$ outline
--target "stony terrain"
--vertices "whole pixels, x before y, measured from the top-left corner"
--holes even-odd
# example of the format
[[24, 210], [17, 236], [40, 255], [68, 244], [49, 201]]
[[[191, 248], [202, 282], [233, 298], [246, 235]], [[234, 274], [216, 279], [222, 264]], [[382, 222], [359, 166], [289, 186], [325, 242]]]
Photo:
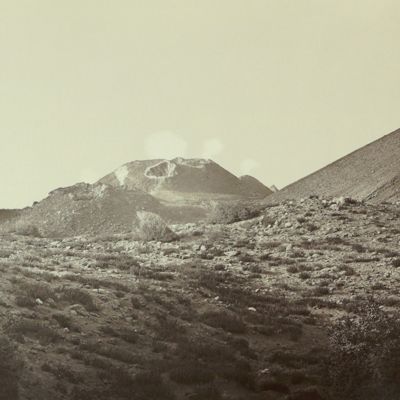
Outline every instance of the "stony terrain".
[[323, 196], [348, 196], [360, 200], [365, 200], [377, 204], [384, 201], [400, 201], [400, 163], [399, 159], [400, 149], [400, 130], [397, 130], [361, 148], [308, 176], [303, 178], [296, 182], [291, 184], [269, 198], [269, 202], [281, 201], [287, 199], [299, 199], [313, 194]]
[[[349, 200], [314, 197], [267, 206], [256, 218], [231, 224], [187, 224], [170, 226], [179, 236], [172, 242], [143, 241], [130, 234], [94, 236], [89, 235], [60, 239], [4, 234], [0, 238], [0, 313], [2, 332], [0, 343], [0, 371], [6, 378], [0, 388], [0, 399], [14, 400], [164, 399], [267, 399], [315, 400], [322, 399], [395, 399], [399, 389], [396, 376], [391, 375], [372, 389], [380, 395], [368, 398], [361, 393], [366, 378], [358, 385], [336, 387], [334, 378], [344, 370], [354, 378], [355, 368], [332, 361], [343, 347], [333, 347], [329, 329], [342, 318], [348, 315], [355, 327], [359, 313], [373, 298], [382, 313], [393, 315], [400, 305], [400, 206], [392, 204], [369, 205]], [[382, 354], [388, 341], [379, 335], [377, 347]], [[400, 361], [393, 352], [393, 362]], [[387, 387], [392, 391], [385, 397]]]
[[167, 221], [172, 223], [197, 221], [205, 216], [204, 208], [199, 207], [165, 204], [149, 194], [139, 189], [132, 189], [117, 187], [105, 184], [93, 184], [79, 183], [70, 187], [56, 189], [49, 193], [48, 197], [16, 214], [15, 218], [8, 218], [7, 223], [0, 226], [1, 230], [28, 232], [34, 228], [42, 235], [48, 237], [67, 237], [85, 234], [104, 234], [119, 233], [131, 230], [136, 218], [137, 211], [144, 210], [154, 212], [160, 215]]

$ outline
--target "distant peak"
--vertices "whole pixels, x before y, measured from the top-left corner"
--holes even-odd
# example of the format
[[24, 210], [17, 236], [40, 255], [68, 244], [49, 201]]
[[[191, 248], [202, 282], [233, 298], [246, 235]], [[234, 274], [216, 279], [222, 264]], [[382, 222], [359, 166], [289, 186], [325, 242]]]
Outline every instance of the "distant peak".
[[279, 190], [275, 185], [273, 185], [269, 187], [271, 190], [271, 191], [276, 192], [280, 191]]

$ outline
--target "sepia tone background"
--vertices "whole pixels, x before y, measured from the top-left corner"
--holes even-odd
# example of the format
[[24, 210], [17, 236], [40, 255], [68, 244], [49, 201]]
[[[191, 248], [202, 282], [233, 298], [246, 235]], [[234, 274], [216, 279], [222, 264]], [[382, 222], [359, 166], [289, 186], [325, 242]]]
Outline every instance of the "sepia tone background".
[[347, 153], [399, 127], [400, 84], [399, 69], [400, 5], [399, 1], [353, 0], [340, 1], [302, 0], [201, 1], [187, 0], [106, 1], [92, 0], [0, 0], [0, 175], [1, 185], [0, 208], [23, 207], [44, 197], [49, 190], [81, 181], [94, 181], [125, 162], [137, 159], [183, 156], [211, 158], [236, 174], [250, 173], [268, 185], [284, 186]]

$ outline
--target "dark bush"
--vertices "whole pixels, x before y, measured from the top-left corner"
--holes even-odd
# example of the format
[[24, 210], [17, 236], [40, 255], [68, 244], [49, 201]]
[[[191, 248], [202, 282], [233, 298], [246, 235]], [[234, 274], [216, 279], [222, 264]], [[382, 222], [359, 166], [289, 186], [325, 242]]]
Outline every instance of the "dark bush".
[[37, 340], [43, 345], [53, 343], [60, 339], [60, 335], [51, 327], [40, 321], [24, 318], [20, 318], [22, 319], [10, 320], [5, 328], [8, 334], [18, 340], [22, 342], [24, 336], [32, 338]]
[[26, 236], [39, 237], [41, 236], [38, 227], [32, 223], [26, 221], [20, 220], [16, 222], [15, 227], [15, 232], [19, 235]]
[[107, 394], [107, 399], [130, 400], [134, 399], [137, 400], [149, 400], [153, 399], [162, 400], [174, 400], [175, 396], [170, 389], [164, 382], [160, 374], [156, 372], [143, 371], [133, 377], [125, 371], [120, 370], [112, 371], [111, 378], [112, 382]]
[[214, 311], [212, 312], [207, 312], [202, 315], [202, 320], [208, 325], [212, 326], [216, 328], [221, 328], [228, 332], [235, 333], [243, 333], [246, 331], [246, 327], [242, 320], [236, 315], [232, 313], [225, 311]]
[[374, 301], [370, 301], [366, 304], [361, 304], [353, 310], [358, 316], [353, 318], [347, 317], [340, 319], [330, 331], [330, 351], [327, 364], [327, 370], [328, 384], [332, 399], [364, 400], [395, 399], [400, 392], [400, 320], [397, 315], [393, 316], [386, 313]]
[[181, 365], [172, 369], [169, 374], [171, 379], [176, 382], [188, 385], [209, 383], [215, 379], [215, 375], [211, 370], [204, 367], [196, 363], [185, 363]]
[[74, 288], [67, 288], [63, 290], [62, 297], [63, 300], [73, 304], [77, 303], [82, 305], [88, 311], [98, 311], [98, 307], [90, 293], [82, 289]]
[[400, 258], [398, 258], [392, 261], [392, 266], [396, 268], [399, 268], [400, 266]]
[[19, 286], [23, 296], [27, 297], [34, 301], [39, 298], [40, 300], [45, 301], [49, 299], [49, 298], [54, 299], [56, 297], [54, 292], [50, 285], [45, 283], [32, 282], [21, 282]]
[[21, 365], [16, 356], [15, 351], [13, 347], [9, 341], [4, 337], [0, 337], [0, 400], [19, 400], [18, 388], [19, 374], [21, 369]]
[[220, 202], [213, 206], [209, 216], [209, 222], [215, 224], [229, 224], [240, 221], [251, 219], [259, 216], [260, 212], [259, 208], [254, 205], [248, 203], [240, 202]]

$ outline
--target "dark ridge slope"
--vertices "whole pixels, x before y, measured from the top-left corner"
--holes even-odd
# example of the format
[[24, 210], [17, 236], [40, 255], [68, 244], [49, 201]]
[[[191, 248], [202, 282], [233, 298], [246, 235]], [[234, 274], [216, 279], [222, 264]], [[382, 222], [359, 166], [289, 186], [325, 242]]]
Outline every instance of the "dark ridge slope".
[[374, 203], [379, 203], [385, 201], [400, 201], [400, 129], [389, 134], [363, 147], [286, 187], [268, 198], [268, 202], [277, 202], [287, 199], [297, 199], [311, 195], [328, 196], [349, 196], [359, 200], [365, 200]]

